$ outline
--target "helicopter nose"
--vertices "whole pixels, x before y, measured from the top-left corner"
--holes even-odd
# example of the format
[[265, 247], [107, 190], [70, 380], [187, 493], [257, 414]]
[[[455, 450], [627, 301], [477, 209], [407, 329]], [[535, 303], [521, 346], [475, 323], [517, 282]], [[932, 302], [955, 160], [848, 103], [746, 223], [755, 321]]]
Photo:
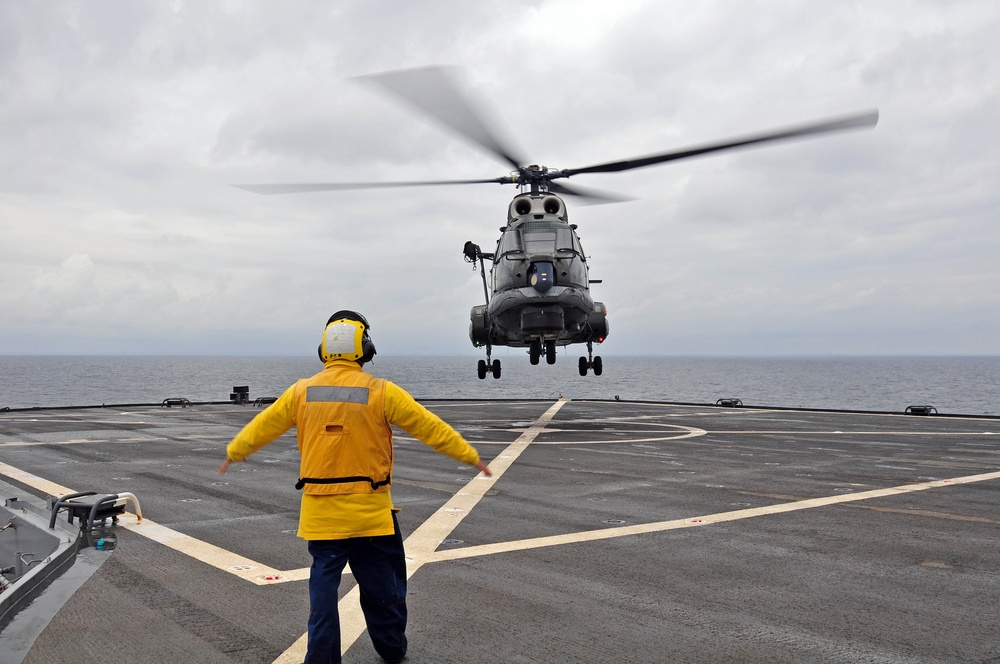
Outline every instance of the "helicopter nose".
[[529, 282], [530, 286], [540, 293], [544, 293], [551, 289], [554, 284], [554, 269], [551, 262], [534, 262], [529, 269]]

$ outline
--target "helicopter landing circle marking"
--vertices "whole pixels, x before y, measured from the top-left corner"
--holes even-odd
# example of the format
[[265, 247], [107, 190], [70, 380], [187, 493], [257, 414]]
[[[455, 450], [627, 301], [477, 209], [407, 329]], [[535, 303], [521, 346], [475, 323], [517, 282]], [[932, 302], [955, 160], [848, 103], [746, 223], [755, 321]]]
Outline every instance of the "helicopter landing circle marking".
[[[602, 429], [599, 433], [606, 435], [613, 435], [617, 433], [629, 434], [628, 439], [605, 438], [585, 440], [534, 440], [531, 445], [564, 445], [568, 444], [579, 445], [628, 444], [655, 442], [674, 441], [704, 436], [708, 432], [702, 428], [681, 425], [656, 422], [644, 422], [640, 423], [623, 423], [627, 426], [606, 429]], [[571, 428], [547, 427], [544, 432], [547, 438], [553, 434], [577, 434], [582, 433], [586, 430]], [[639, 438], [631, 436], [643, 428], [656, 429], [662, 430], [662, 434]]]

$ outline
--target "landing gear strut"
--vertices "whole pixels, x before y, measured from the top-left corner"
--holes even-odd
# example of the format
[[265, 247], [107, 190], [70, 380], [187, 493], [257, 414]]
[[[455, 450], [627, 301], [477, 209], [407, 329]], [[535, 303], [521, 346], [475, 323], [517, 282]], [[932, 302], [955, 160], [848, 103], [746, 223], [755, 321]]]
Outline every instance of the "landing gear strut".
[[495, 379], [499, 379], [501, 375], [501, 364], [499, 359], [491, 360], [491, 346], [487, 344], [487, 356], [486, 360], [479, 360], [477, 370], [479, 379], [485, 379], [487, 373], [491, 373]]
[[603, 365], [602, 358], [599, 356], [594, 357], [592, 354], [593, 346], [592, 342], [587, 342], [588, 353], [588, 357], [579, 357], [579, 372], [581, 376], [586, 376], [589, 369], [593, 369], [595, 376], [600, 376], [603, 371]]
[[[489, 303], [489, 293], [487, 285], [484, 259], [493, 259], [493, 253], [483, 253], [479, 246], [470, 241], [465, 243], [463, 250], [466, 262], [472, 263], [474, 271], [476, 267], [476, 261], [478, 260], [487, 307]], [[499, 359], [491, 361], [491, 345], [487, 340], [486, 345], [487, 356], [485, 360], [479, 360], [477, 370], [479, 379], [485, 379], [487, 373], [491, 373], [495, 379], [499, 379], [501, 375], [501, 365]], [[488, 336], [489, 320], [484, 306], [481, 316], [482, 333]], [[473, 325], [470, 329], [470, 334], [474, 332], [476, 323], [475, 310], [474, 306]], [[474, 343], [477, 347], [480, 343], [474, 335], [473, 338]]]

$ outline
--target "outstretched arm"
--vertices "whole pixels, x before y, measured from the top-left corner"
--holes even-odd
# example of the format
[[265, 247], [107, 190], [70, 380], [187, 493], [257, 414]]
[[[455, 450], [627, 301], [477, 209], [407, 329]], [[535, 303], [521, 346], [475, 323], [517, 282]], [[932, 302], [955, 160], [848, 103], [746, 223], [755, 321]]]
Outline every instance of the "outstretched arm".
[[250, 421], [227, 446], [227, 457], [219, 467], [219, 473], [224, 474], [233, 461], [244, 461], [248, 457], [275, 440], [294, 426], [294, 385], [286, 390], [276, 401]]
[[492, 475], [486, 463], [481, 460], [477, 451], [452, 427], [413, 399], [409, 393], [391, 382], [387, 382], [385, 392], [385, 412], [390, 424], [397, 426], [427, 445], [439, 452], [459, 461], [473, 466], [488, 476]]

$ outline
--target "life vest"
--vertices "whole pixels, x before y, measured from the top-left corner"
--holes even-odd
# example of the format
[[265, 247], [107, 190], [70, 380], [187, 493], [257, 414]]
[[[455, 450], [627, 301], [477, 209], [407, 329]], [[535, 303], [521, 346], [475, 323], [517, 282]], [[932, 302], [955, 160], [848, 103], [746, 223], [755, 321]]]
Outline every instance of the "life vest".
[[300, 477], [296, 487], [311, 495], [335, 495], [385, 492], [389, 490], [393, 460], [392, 431], [384, 412], [385, 382], [350, 365], [336, 362], [317, 375], [297, 382], [294, 393], [294, 403], [299, 452], [301, 456]]

